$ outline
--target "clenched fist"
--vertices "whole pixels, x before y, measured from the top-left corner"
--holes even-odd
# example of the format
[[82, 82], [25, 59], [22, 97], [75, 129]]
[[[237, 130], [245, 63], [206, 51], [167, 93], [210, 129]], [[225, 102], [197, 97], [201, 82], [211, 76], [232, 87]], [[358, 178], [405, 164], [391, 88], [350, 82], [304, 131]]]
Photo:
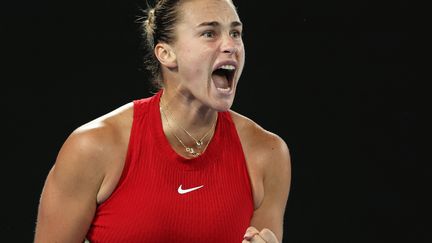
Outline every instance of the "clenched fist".
[[279, 243], [279, 241], [274, 233], [270, 230], [266, 228], [262, 229], [264, 230], [259, 231], [254, 227], [250, 226], [246, 231], [242, 243]]

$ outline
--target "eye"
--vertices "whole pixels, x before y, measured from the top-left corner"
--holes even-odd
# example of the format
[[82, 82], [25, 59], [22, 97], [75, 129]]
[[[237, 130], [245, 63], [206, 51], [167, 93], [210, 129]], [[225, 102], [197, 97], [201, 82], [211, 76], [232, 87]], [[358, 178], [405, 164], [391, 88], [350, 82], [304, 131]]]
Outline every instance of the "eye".
[[234, 30], [235, 31], [231, 31], [230, 35], [234, 38], [237, 38], [235, 39], [240, 38], [242, 37], [242, 33], [240, 31]]
[[202, 33], [202, 37], [203, 36], [207, 38], [213, 38], [215, 35], [216, 34], [212, 31], [206, 31]]

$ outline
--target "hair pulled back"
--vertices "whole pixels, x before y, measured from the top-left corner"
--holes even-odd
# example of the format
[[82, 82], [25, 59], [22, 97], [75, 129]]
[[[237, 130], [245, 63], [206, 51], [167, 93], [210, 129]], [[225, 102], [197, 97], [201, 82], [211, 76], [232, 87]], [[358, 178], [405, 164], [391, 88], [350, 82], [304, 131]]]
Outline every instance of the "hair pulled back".
[[155, 0], [153, 6], [147, 3], [147, 8], [144, 12], [145, 16], [143, 17], [144, 21], [142, 22], [141, 29], [143, 32], [144, 45], [145, 51], [144, 62], [145, 68], [152, 74], [152, 83], [156, 88], [160, 88], [163, 86], [161, 68], [160, 64], [154, 53], [154, 48], [157, 43], [172, 43], [175, 39], [174, 29], [179, 17], [180, 0]]

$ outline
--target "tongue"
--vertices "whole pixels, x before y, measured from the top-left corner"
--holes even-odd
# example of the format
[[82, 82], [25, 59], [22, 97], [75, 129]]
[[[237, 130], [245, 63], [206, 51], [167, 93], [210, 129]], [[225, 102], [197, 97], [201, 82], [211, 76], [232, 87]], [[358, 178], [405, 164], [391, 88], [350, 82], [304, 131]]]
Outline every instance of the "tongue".
[[212, 76], [212, 78], [216, 87], [218, 88], [225, 89], [229, 87], [229, 83], [225, 75], [219, 75], [215, 73]]

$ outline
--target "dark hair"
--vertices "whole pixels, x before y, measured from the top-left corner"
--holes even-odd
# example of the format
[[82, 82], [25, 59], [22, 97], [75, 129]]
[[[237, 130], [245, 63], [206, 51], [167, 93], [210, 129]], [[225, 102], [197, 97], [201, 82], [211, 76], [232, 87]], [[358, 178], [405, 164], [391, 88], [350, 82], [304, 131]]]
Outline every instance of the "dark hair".
[[145, 68], [152, 74], [152, 84], [158, 89], [163, 86], [161, 68], [160, 64], [154, 53], [154, 48], [156, 44], [161, 42], [171, 44], [175, 39], [175, 35], [174, 31], [176, 22], [178, 21], [179, 13], [180, 0], [156, 0], [153, 7], [147, 2], [147, 8], [144, 12], [144, 17], [139, 18], [144, 21], [141, 22], [141, 29], [143, 33], [144, 48], [145, 48], [144, 62]]

